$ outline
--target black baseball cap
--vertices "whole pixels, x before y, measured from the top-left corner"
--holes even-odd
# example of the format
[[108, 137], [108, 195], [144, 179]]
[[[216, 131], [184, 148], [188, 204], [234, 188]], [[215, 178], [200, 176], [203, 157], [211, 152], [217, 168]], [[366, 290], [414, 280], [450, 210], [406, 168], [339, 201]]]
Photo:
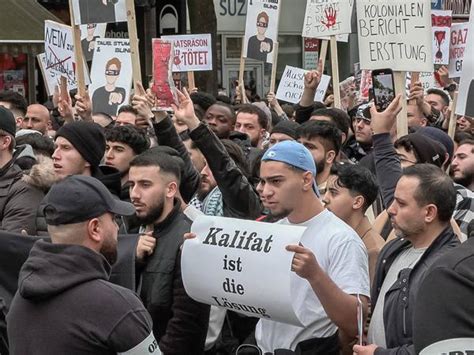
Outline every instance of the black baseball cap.
[[108, 212], [119, 215], [129, 216], [135, 214], [135, 207], [130, 203], [118, 200], [112, 195], [102, 182], [93, 177], [78, 175], [74, 175], [66, 178], [52, 186], [49, 192], [45, 197], [46, 203], [43, 210], [46, 221], [48, 225], [58, 225], [80, 223], [102, 215]]
[[8, 133], [14, 137], [16, 133], [16, 122], [14, 116], [11, 112], [11, 111], [4, 107], [0, 105], [0, 129], [3, 130]]

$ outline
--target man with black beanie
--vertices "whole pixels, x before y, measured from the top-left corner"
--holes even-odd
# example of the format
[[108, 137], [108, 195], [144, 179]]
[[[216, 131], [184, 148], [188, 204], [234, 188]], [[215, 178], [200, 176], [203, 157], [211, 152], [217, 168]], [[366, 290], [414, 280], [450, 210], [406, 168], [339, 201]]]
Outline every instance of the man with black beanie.
[[[62, 180], [68, 176], [75, 175], [91, 176], [96, 178], [103, 183], [112, 194], [116, 196], [120, 196], [121, 188], [121, 176], [118, 170], [109, 166], [99, 166], [105, 152], [106, 144], [104, 132], [102, 127], [95, 123], [83, 121], [79, 121], [63, 125], [56, 133], [55, 145], [56, 147], [52, 156], [55, 176], [56, 174], [56, 180]], [[42, 211], [43, 201], [40, 205], [37, 215], [36, 221], [38, 232], [46, 232], [47, 228], [45, 220]]]

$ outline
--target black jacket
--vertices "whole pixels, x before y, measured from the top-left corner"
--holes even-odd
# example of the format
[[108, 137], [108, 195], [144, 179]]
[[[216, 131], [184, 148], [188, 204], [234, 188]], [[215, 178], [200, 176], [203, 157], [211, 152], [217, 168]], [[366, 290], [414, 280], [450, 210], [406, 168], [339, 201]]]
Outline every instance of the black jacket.
[[[413, 323], [417, 297], [420, 286], [427, 273], [428, 268], [446, 251], [459, 245], [459, 241], [457, 237], [450, 226], [449, 226], [435, 239], [412, 269], [404, 269], [399, 273], [397, 281], [390, 287], [385, 296], [385, 300], [383, 312], [387, 349], [377, 348], [375, 355], [404, 354], [414, 354], [413, 339]], [[377, 262], [373, 286], [371, 294], [371, 302], [374, 306], [378, 299], [380, 290], [387, 273], [397, 256], [403, 251], [411, 246], [411, 243], [403, 238], [398, 238], [389, 242], [382, 250], [379, 255]]]
[[224, 216], [254, 220], [261, 216], [262, 208], [259, 196], [251, 184], [228, 154], [224, 146], [213, 132], [206, 126], [206, 125], [202, 124], [190, 132], [190, 136], [205, 157], [219, 188], [221, 194], [222, 192]]
[[85, 247], [76, 245], [54, 244], [39, 240], [34, 246], [20, 272], [19, 287], [7, 316], [7, 325], [11, 354], [114, 354], [132, 349], [150, 336], [152, 329], [151, 319], [139, 299], [132, 291], [108, 282], [110, 266], [103, 256]]
[[45, 193], [37, 187], [27, 181], [23, 180], [24, 174], [20, 167], [14, 164], [13, 160], [0, 169], [0, 229], [8, 232], [20, 233], [23, 229], [29, 234], [35, 234], [37, 228], [35, 219], [36, 211]]
[[179, 153], [185, 164], [183, 175], [181, 179], [180, 192], [183, 199], [186, 203], [190, 201], [199, 187], [200, 181], [200, 172], [197, 171], [192, 163], [190, 156], [187, 150], [177, 132], [170, 117], [169, 116], [158, 123], [155, 123], [153, 126], [159, 145], [171, 147]]
[[184, 234], [190, 231], [191, 222], [180, 210], [180, 203], [176, 199], [174, 208], [165, 220], [155, 226], [153, 234], [157, 240], [156, 248], [151, 256], [147, 259], [142, 274], [142, 282], [140, 295], [153, 320], [153, 329], [161, 350], [165, 355], [172, 354], [186, 355], [203, 353], [209, 318], [210, 306], [195, 301], [186, 294], [181, 276], [181, 257], [180, 248], [182, 244]]
[[474, 338], [474, 239], [471, 238], [456, 248], [446, 253], [436, 261], [428, 271], [420, 287], [415, 308], [413, 343], [417, 354], [428, 346], [440, 341], [457, 338]]

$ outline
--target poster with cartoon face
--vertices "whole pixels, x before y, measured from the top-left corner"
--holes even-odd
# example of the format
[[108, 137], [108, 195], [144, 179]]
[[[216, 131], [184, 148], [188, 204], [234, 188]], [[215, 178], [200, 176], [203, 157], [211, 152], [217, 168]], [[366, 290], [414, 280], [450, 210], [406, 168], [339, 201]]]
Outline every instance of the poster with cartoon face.
[[274, 45], [278, 37], [279, 15], [281, 4], [281, 0], [275, 0], [271, 1], [265, 0], [249, 0], [247, 10], [246, 27], [244, 39], [243, 57], [248, 58], [268, 63], [273, 63], [274, 51]]
[[126, 0], [72, 0], [72, 4], [74, 17], [74, 25], [87, 24], [108, 23], [123, 22], [127, 21], [126, 8]]
[[101, 23], [97, 24], [92, 23], [92, 24], [80, 25], [81, 35], [81, 42], [82, 52], [86, 62], [91, 62], [93, 57], [95, 47], [95, 43], [98, 38], [104, 38], [106, 30], [106, 23]]
[[132, 76], [130, 75], [132, 69], [129, 40], [117, 39], [97, 39], [95, 52], [93, 58], [91, 73], [93, 80], [89, 89], [92, 102], [93, 113], [105, 113], [111, 116], [116, 116], [119, 108], [123, 105], [128, 104], [132, 85]]

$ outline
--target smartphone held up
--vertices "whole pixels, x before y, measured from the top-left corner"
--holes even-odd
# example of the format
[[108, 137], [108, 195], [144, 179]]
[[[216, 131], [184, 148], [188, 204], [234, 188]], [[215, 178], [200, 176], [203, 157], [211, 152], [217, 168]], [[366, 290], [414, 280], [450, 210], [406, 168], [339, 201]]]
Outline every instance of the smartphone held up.
[[372, 79], [374, 104], [378, 112], [381, 112], [385, 110], [395, 98], [395, 88], [393, 72], [391, 69], [380, 69], [372, 71]]

